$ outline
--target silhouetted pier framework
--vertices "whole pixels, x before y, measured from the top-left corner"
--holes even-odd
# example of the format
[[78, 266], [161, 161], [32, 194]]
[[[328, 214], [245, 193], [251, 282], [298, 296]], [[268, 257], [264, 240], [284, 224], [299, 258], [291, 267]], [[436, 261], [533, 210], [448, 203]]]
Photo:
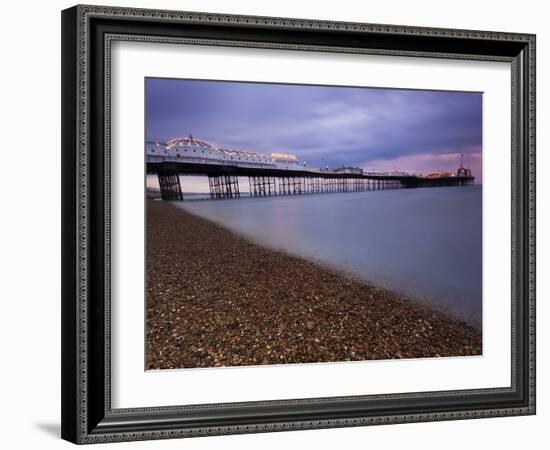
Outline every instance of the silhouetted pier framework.
[[405, 189], [425, 187], [461, 186], [473, 184], [475, 177], [458, 174], [454, 176], [426, 177], [404, 174], [337, 173], [330, 170], [294, 170], [255, 168], [223, 165], [168, 162], [147, 162], [147, 173], [158, 175], [162, 200], [183, 200], [180, 182], [180, 175], [198, 175], [207, 176], [209, 181], [210, 195], [211, 199], [231, 199], [240, 197], [239, 177], [247, 177], [249, 182], [249, 193], [251, 197], [260, 197], [325, 193], [357, 192], [396, 189]]

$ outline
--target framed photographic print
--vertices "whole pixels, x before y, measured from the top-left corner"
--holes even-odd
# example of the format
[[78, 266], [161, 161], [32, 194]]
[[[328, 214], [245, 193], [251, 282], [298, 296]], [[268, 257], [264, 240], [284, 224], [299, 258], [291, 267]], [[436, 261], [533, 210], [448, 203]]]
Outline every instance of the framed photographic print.
[[89, 6], [76, 6], [62, 12], [62, 224], [62, 437], [76, 443], [88, 443], [535, 414], [535, 35]]

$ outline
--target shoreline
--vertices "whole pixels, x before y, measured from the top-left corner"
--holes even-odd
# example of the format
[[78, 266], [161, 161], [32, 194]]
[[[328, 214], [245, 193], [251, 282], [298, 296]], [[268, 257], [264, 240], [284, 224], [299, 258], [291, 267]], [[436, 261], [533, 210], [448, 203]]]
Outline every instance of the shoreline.
[[409, 298], [363, 282], [315, 263], [258, 245], [224, 228], [168, 203], [147, 199], [147, 254], [146, 369], [163, 369], [324, 362], [476, 355], [481, 355], [481, 333], [473, 327]]
[[[385, 291], [414, 304], [421, 308], [440, 313], [453, 321], [463, 323], [481, 333], [482, 327], [481, 319], [477, 320], [452, 310], [442, 305], [436, 304], [418, 295], [407, 294], [391, 287], [378, 284], [374, 280], [366, 278], [350, 269], [339, 268], [321, 259], [311, 258], [295, 253], [267, 245], [254, 238], [248, 236], [244, 233], [225, 227], [209, 219], [184, 209], [177, 207], [178, 210], [182, 210], [187, 214], [205, 221], [215, 227], [218, 227], [245, 241], [253, 244], [265, 250], [283, 254], [289, 257], [309, 262], [319, 268], [336, 274], [351, 281], [377, 289], [381, 291]], [[209, 199], [208, 201], [213, 201], [226, 202], [226, 199]], [[185, 200], [186, 204], [200, 200], [191, 199], [193, 200]]]

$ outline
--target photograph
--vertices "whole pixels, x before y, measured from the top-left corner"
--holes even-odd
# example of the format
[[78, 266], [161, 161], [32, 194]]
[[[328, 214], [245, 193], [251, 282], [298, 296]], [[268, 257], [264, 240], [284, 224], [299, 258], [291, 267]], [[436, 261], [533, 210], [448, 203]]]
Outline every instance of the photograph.
[[144, 81], [145, 101], [144, 164], [146, 215], [145, 369], [152, 370], [348, 362], [379, 360], [482, 356], [483, 304], [482, 292], [483, 92], [406, 89], [401, 87], [343, 86], [146, 77]]

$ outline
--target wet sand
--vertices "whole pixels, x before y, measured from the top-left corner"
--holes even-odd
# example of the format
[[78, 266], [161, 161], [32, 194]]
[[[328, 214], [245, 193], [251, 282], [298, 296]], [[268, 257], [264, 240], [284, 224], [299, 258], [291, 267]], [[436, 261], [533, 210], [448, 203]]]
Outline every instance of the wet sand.
[[386, 290], [357, 281], [345, 275], [310, 262], [284, 253], [264, 248], [204, 219], [192, 215], [168, 203], [149, 199], [147, 209], [147, 369], [158, 369], [346, 361], [475, 355], [481, 354], [481, 335], [479, 331], [415, 301]]

